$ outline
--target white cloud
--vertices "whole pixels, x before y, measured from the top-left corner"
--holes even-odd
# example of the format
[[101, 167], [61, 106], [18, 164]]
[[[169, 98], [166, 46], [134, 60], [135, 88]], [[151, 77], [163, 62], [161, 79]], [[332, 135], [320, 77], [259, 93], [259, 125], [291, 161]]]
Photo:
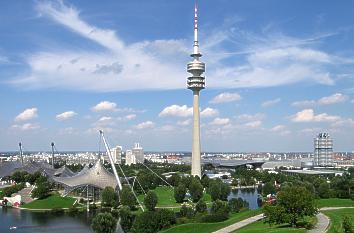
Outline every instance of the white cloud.
[[187, 105], [172, 105], [165, 108], [159, 113], [159, 117], [171, 116], [184, 117], [188, 117], [193, 115], [193, 108], [191, 107], [187, 107]]
[[225, 92], [214, 97], [210, 102], [211, 103], [216, 104], [221, 103], [232, 102], [241, 100], [241, 96], [237, 93], [233, 93]]
[[328, 105], [340, 103], [347, 101], [349, 97], [343, 94], [339, 93], [335, 93], [335, 94], [329, 96], [323, 97], [316, 101], [317, 100], [311, 100], [297, 101], [292, 103], [292, 106], [297, 107], [312, 107], [318, 105]]
[[215, 118], [212, 122], [209, 123], [212, 125], [226, 125], [230, 123], [230, 119], [228, 118], [217, 118], [219, 117]]
[[270, 107], [275, 105], [279, 103], [281, 100], [280, 98], [276, 98], [276, 99], [266, 101], [261, 104], [262, 107]]
[[33, 119], [38, 117], [38, 109], [36, 108], [28, 108], [30, 109], [25, 109], [23, 112], [16, 116], [15, 121], [25, 121]]
[[246, 128], [257, 129], [255, 128], [260, 128], [262, 124], [262, 121], [258, 120], [257, 121], [253, 121], [245, 123], [243, 126], [245, 126]]
[[318, 100], [318, 104], [323, 105], [327, 105], [339, 103], [345, 102], [348, 98], [349, 97], [340, 93], [336, 93], [332, 95], [327, 97], [322, 97], [322, 98]]
[[352, 98], [351, 103], [354, 104], [354, 99], [353, 100]]
[[140, 123], [134, 126], [134, 128], [140, 130], [145, 129], [149, 129], [154, 128], [155, 125], [156, 124], [151, 121], [146, 121], [141, 123]]
[[167, 132], [174, 131], [176, 130], [175, 126], [171, 125], [164, 125], [160, 127], [159, 130]]
[[[190, 43], [183, 39], [177, 40], [172, 39], [168, 40], [143, 41], [131, 44], [126, 43], [114, 30], [101, 28], [91, 25], [82, 19], [79, 10], [60, 1], [56, 2], [38, 1], [36, 7], [39, 15], [47, 17], [73, 32], [102, 46], [105, 51], [97, 52], [96, 48], [91, 51], [74, 50], [70, 48], [62, 48], [40, 51], [30, 55], [25, 59], [31, 71], [11, 82], [15, 85], [27, 88], [59, 88], [102, 92], [126, 90], [147, 89], [157, 90], [162, 89], [178, 89], [185, 88], [185, 80], [179, 78], [186, 75], [185, 70], [185, 59], [191, 49]], [[212, 65], [208, 72], [208, 87], [219, 88], [262, 87], [277, 86], [310, 81], [326, 85], [334, 85], [329, 66], [335, 62], [331, 55], [315, 49], [309, 48], [315, 39], [290, 38], [279, 33], [267, 35], [254, 35], [250, 32], [237, 32], [236, 28], [228, 29], [219, 28], [205, 36], [203, 50], [209, 56], [205, 56], [205, 62]], [[244, 62], [240, 64], [234, 62], [236, 55], [241, 57]], [[231, 47], [229, 42], [237, 39], [238, 43]], [[168, 79], [161, 78], [167, 74], [171, 74]], [[242, 48], [236, 47], [242, 43]], [[238, 53], [232, 52], [242, 50]], [[139, 57], [138, 62], [135, 57]]]
[[91, 108], [91, 110], [95, 112], [104, 111], [117, 111], [117, 104], [113, 102], [105, 101], [103, 101], [99, 103], [98, 104]]
[[313, 109], [305, 109], [301, 111], [296, 113], [295, 115], [291, 116], [291, 120], [294, 122], [331, 122], [339, 120], [341, 118], [338, 116], [334, 116], [326, 114], [328, 113], [323, 113], [316, 115], [315, 114]]
[[24, 131], [39, 129], [40, 128], [39, 124], [25, 123], [26, 124], [18, 125], [19, 124], [12, 125], [13, 130], [14, 129], [18, 129]]
[[60, 121], [68, 120], [69, 119], [77, 115], [77, 113], [73, 111], [67, 111], [65, 112], [64, 112], [60, 114], [56, 115], [56, 119]]
[[213, 117], [218, 115], [219, 113], [217, 109], [213, 109], [213, 108], [208, 107], [206, 108], [200, 112], [200, 116], [203, 117]]

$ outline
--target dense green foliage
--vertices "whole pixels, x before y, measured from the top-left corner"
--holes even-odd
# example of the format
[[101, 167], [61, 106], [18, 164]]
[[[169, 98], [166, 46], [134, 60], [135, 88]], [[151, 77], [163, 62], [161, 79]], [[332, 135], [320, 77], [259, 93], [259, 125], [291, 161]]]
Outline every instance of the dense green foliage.
[[228, 201], [228, 205], [230, 212], [235, 213], [239, 212], [240, 210], [244, 208], [248, 208], [249, 207], [249, 203], [241, 198], [233, 198]]
[[343, 218], [342, 223], [342, 225], [344, 233], [353, 233], [353, 228], [352, 219], [347, 215], [346, 214]]
[[174, 197], [177, 203], [181, 203], [183, 202], [186, 195], [187, 190], [184, 184], [179, 184], [176, 188], [175, 186], [174, 193]]
[[117, 221], [110, 213], [99, 213], [93, 220], [91, 226], [94, 232], [97, 233], [113, 233], [116, 231]]
[[207, 206], [204, 200], [202, 199], [200, 199], [197, 203], [195, 207], [195, 211], [199, 213], [206, 213], [207, 211]]
[[165, 229], [169, 227], [176, 222], [176, 220], [174, 212], [170, 210], [166, 209], [159, 209], [161, 210], [153, 211], [147, 211], [142, 213], [136, 217], [131, 230], [132, 232], [141, 233], [141, 232], [148, 233], [154, 233], [159, 231], [160, 230]]
[[127, 206], [131, 209], [134, 209], [137, 203], [136, 199], [134, 195], [129, 187], [125, 185], [126, 186], [123, 186], [121, 191], [120, 194], [120, 200], [121, 204]]
[[135, 217], [135, 215], [131, 212], [129, 207], [125, 206], [124, 206], [119, 210], [120, 224], [121, 226], [124, 231], [125, 232], [129, 232], [133, 224]]
[[102, 206], [107, 207], [117, 207], [119, 204], [119, 198], [117, 192], [111, 187], [106, 187], [102, 192]]
[[211, 199], [214, 201], [218, 200], [222, 200], [226, 201], [231, 191], [230, 186], [224, 183], [223, 183], [221, 179], [216, 179], [214, 180], [210, 180], [209, 185], [208, 192], [211, 196]]
[[158, 202], [158, 198], [155, 192], [151, 191], [149, 191], [146, 195], [144, 199], [144, 204], [149, 211], [154, 211], [156, 206]]
[[2, 189], [2, 192], [0, 192], [0, 199], [3, 199], [5, 197], [11, 197], [12, 194], [16, 193], [24, 188], [26, 186], [22, 183], [18, 184], [16, 184], [12, 186], [7, 187]]
[[189, 192], [191, 195], [192, 201], [195, 203], [199, 201], [202, 198], [203, 194], [203, 187], [198, 178], [193, 178], [189, 187]]
[[46, 177], [42, 176], [40, 176], [36, 181], [36, 186], [33, 190], [31, 195], [33, 199], [34, 198], [43, 199], [49, 196], [50, 191], [51, 187], [51, 185], [48, 181]]
[[292, 226], [296, 226], [299, 221], [304, 219], [305, 216], [314, 216], [317, 212], [317, 208], [316, 208], [313, 194], [304, 187], [296, 186], [289, 186], [284, 188], [279, 192], [277, 196], [277, 204], [274, 206], [267, 206], [264, 208], [265, 212], [266, 220], [270, 225], [275, 224], [289, 223]]

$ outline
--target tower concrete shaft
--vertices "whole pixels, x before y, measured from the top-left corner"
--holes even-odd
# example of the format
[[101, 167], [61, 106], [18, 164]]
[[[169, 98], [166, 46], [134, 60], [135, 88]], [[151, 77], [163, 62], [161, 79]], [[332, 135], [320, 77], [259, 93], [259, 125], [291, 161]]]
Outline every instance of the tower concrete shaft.
[[198, 59], [203, 55], [199, 52], [198, 31], [198, 22], [197, 5], [195, 5], [194, 31], [194, 37], [193, 52], [190, 56], [194, 59], [187, 64], [187, 71], [193, 75], [187, 79], [187, 88], [193, 90], [193, 127], [192, 150], [192, 166], [191, 175], [201, 177], [201, 156], [200, 133], [200, 123], [199, 100], [199, 91], [205, 88], [205, 79], [202, 75], [205, 70], [205, 64]]

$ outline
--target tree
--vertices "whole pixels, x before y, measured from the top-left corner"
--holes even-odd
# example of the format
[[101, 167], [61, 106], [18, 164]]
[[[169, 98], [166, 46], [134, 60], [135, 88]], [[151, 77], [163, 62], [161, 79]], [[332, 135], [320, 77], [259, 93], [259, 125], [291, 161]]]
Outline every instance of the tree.
[[126, 206], [124, 206], [120, 208], [119, 213], [120, 220], [120, 224], [124, 232], [129, 232], [132, 227], [135, 217], [135, 215], [131, 213], [130, 208]]
[[201, 184], [202, 184], [204, 188], [208, 188], [209, 187], [210, 179], [207, 175], [204, 175], [201, 180]]
[[134, 208], [136, 204], [136, 200], [134, 195], [131, 190], [128, 186], [123, 186], [122, 190], [121, 191], [120, 196], [121, 204], [127, 206], [131, 209], [135, 209]]
[[317, 213], [317, 209], [315, 205], [314, 198], [313, 194], [304, 187], [302, 186], [293, 186], [284, 188], [278, 193], [277, 198], [277, 204], [274, 208], [270, 207], [265, 211], [266, 221], [271, 224], [273, 223], [277, 224], [284, 223], [288, 223], [293, 226], [297, 224], [299, 220], [304, 218], [306, 216], [313, 216]]
[[117, 221], [110, 213], [99, 213], [93, 220], [91, 226], [94, 232], [97, 233], [113, 233], [116, 231]]
[[220, 199], [224, 201], [227, 201], [227, 199], [231, 191], [230, 186], [227, 184], [222, 182], [221, 184], [220, 182]]
[[352, 222], [351, 218], [349, 216], [345, 215], [343, 218], [342, 222], [343, 232], [346, 233], [353, 233]]
[[133, 224], [132, 231], [135, 232], [153, 233], [157, 232], [163, 229], [168, 227], [176, 222], [176, 220], [173, 211], [165, 209], [162, 209], [157, 211], [151, 212], [153, 211], [148, 211], [144, 212], [137, 216]]
[[194, 178], [191, 183], [189, 189], [189, 191], [191, 195], [192, 201], [195, 203], [199, 201], [202, 198], [203, 194], [203, 187], [198, 179]]
[[241, 198], [233, 198], [228, 201], [228, 206], [231, 212], [235, 213], [239, 212], [242, 208], [248, 208], [248, 202], [244, 200]]
[[214, 182], [210, 182], [208, 192], [210, 194], [212, 201], [216, 201], [216, 200], [220, 199], [220, 194], [221, 192], [219, 184], [217, 182], [213, 181]]
[[262, 188], [262, 194], [265, 196], [271, 194], [275, 194], [276, 192], [276, 190], [274, 184], [270, 182], [266, 182]]
[[102, 205], [108, 207], [117, 207], [119, 203], [117, 202], [119, 202], [118, 198], [119, 199], [117, 192], [111, 187], [106, 187], [102, 192]]
[[31, 196], [34, 198], [43, 199], [47, 197], [48, 196], [50, 191], [49, 187], [47, 183], [41, 183], [37, 184], [36, 188], [33, 189]]
[[207, 206], [205, 202], [203, 201], [205, 200], [200, 199], [197, 203], [195, 207], [196, 212], [200, 213], [204, 213], [207, 212]]
[[158, 202], [158, 198], [155, 192], [151, 191], [149, 191], [146, 195], [144, 199], [144, 204], [149, 211], [154, 211], [156, 206]]
[[173, 174], [172, 176], [167, 179], [167, 182], [173, 186], [176, 187], [178, 186], [181, 180], [181, 177], [177, 174]]
[[328, 183], [326, 182], [322, 183], [319, 186], [317, 191], [320, 198], [328, 198], [330, 197], [329, 194], [330, 187]]
[[174, 197], [177, 203], [181, 203], [183, 202], [186, 195], [187, 189], [186, 191], [186, 187], [182, 184], [178, 185], [178, 186], [174, 188]]

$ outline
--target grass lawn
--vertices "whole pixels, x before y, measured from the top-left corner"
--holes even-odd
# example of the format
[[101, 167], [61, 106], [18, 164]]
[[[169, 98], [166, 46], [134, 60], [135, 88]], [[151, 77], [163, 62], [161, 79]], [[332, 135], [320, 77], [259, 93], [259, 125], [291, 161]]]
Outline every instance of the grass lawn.
[[[174, 198], [174, 189], [170, 187], [162, 186], [163, 187], [158, 187], [154, 190], [153, 191], [157, 194], [158, 200], [157, 208], [158, 207], [178, 207], [182, 205], [178, 203], [177, 204]], [[211, 198], [209, 194], [204, 194], [203, 199], [206, 203], [211, 202]], [[137, 197], [142, 204], [144, 200], [144, 194], [143, 196], [142, 194]]]
[[344, 199], [334, 198], [330, 198], [328, 199], [320, 199], [316, 200], [317, 204], [319, 208], [324, 207], [354, 207], [354, 201], [350, 199]]
[[35, 200], [29, 203], [23, 205], [20, 207], [31, 209], [51, 209], [64, 208], [68, 208], [72, 207], [76, 199], [69, 197], [62, 197], [58, 195], [53, 195], [41, 200]]
[[[353, 223], [354, 217], [354, 209], [338, 209], [340, 210], [335, 210], [323, 211], [323, 213], [329, 217], [331, 221], [330, 222], [329, 231], [327, 232], [332, 233], [339, 232], [343, 232], [342, 226], [342, 220], [345, 215], [347, 215], [351, 217]], [[353, 231], [354, 229], [354, 224], [352, 227]]]
[[205, 233], [209, 233], [230, 225], [234, 223], [245, 219], [261, 213], [263, 211], [260, 209], [256, 210], [250, 210], [244, 211], [240, 213], [232, 214], [231, 215], [229, 219], [225, 221], [216, 223], [190, 223], [178, 225], [161, 232], [166, 233], [193, 233], [198, 232]]
[[262, 221], [258, 221], [254, 223], [253, 223], [242, 228], [234, 232], [241, 233], [271, 233], [275, 232], [280, 233], [285, 233], [289, 232], [296, 233], [303, 233], [307, 232], [307, 230], [303, 228], [296, 228], [290, 227], [287, 224], [274, 226], [269, 226], [269, 224]]

